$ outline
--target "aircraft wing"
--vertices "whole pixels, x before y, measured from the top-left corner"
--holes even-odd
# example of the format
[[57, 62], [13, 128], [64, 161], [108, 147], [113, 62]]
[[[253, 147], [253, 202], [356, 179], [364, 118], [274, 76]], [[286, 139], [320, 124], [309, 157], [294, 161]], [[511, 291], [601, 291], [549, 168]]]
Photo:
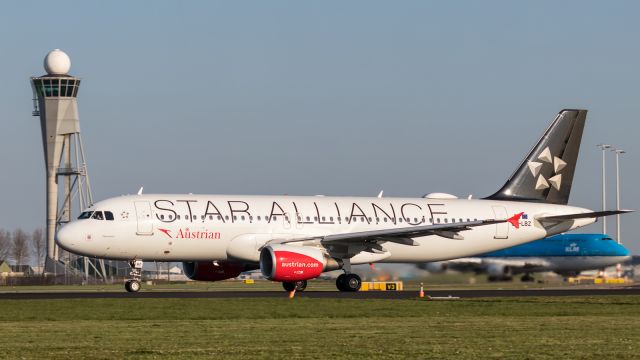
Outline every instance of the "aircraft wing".
[[406, 245], [415, 246], [419, 244], [412, 239], [421, 236], [435, 235], [457, 240], [464, 239], [458, 232], [469, 230], [474, 227], [495, 224], [510, 221], [510, 219], [499, 220], [490, 219], [483, 220], [445, 224], [440, 224], [387, 229], [367, 231], [333, 234], [290, 239], [274, 240], [268, 243], [278, 243], [282, 244], [287, 243], [315, 241], [319, 241], [323, 246], [349, 246], [360, 245], [366, 248], [371, 247], [380, 249], [380, 246], [373, 246], [380, 242], [393, 242]]
[[486, 266], [492, 264], [507, 266], [513, 268], [527, 269], [528, 268], [549, 266], [549, 263], [543, 259], [534, 257], [522, 258], [513, 258], [505, 257], [503, 258], [484, 258], [482, 263]]
[[457, 240], [464, 239], [458, 232], [469, 230], [474, 227], [506, 222], [509, 220], [491, 220], [483, 220], [445, 224], [416, 226], [368, 231], [326, 235], [321, 240], [322, 245], [337, 244], [345, 244], [365, 242], [375, 242], [379, 241], [392, 242], [414, 246], [419, 245], [411, 238], [431, 235], [435, 235]]

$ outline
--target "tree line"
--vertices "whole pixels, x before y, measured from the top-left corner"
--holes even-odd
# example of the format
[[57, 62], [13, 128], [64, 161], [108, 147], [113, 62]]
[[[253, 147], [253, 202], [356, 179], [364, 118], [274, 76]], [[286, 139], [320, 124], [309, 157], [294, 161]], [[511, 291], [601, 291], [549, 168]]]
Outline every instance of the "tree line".
[[46, 255], [46, 241], [44, 232], [42, 228], [37, 228], [30, 234], [21, 229], [17, 229], [12, 232], [4, 229], [0, 229], [0, 262], [12, 263], [15, 265], [29, 265], [34, 264], [43, 269]]

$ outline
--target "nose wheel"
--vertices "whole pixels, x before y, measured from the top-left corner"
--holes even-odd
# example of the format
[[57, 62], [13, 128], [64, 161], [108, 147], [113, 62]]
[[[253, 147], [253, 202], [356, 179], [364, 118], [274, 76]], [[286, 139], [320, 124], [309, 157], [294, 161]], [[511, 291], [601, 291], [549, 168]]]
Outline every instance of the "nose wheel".
[[125, 284], [125, 288], [127, 291], [128, 292], [137, 292], [140, 290], [141, 286], [140, 282], [137, 280], [127, 280]]
[[361, 288], [362, 282], [361, 278], [357, 274], [349, 273], [347, 274], [341, 274], [336, 280], [336, 285], [339, 291], [346, 292], [357, 292]]
[[143, 260], [132, 260], [128, 262], [131, 267], [130, 275], [132, 279], [127, 280], [125, 284], [125, 288], [127, 292], [134, 292], [132, 293], [138, 292], [141, 288], [141, 281], [143, 264]]

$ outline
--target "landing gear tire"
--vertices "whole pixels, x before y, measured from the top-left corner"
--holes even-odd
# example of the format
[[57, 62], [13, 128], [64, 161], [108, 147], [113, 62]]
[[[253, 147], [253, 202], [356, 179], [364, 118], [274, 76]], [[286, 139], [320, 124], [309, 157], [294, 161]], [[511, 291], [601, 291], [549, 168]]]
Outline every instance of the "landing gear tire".
[[142, 279], [142, 275], [143, 261], [134, 259], [128, 262], [131, 268], [130, 276], [133, 277], [125, 282], [125, 288], [127, 292], [137, 292], [141, 289], [141, 285], [140, 280]]
[[535, 280], [534, 277], [528, 274], [526, 274], [521, 277], [521, 282], [533, 282]]
[[282, 284], [285, 291], [290, 292], [294, 290], [294, 289], [299, 292], [303, 291], [306, 289], [307, 285], [307, 281], [305, 280], [300, 280], [302, 281], [288, 282], [283, 282]]
[[137, 292], [141, 289], [141, 285], [139, 281], [135, 280], [128, 280], [125, 284], [125, 289], [129, 292]]
[[339, 291], [346, 292], [358, 292], [362, 284], [362, 279], [356, 274], [341, 274], [336, 280], [336, 285]]

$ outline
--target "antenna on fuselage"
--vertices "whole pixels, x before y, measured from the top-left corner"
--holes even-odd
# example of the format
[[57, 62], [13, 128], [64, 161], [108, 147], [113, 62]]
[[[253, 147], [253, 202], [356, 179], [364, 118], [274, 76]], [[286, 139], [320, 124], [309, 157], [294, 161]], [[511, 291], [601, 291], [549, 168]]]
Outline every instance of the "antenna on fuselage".
[[140, 186], [142, 187], [138, 190], [137, 195], [142, 195], [143, 193], [144, 186]]
[[381, 190], [377, 196], [377, 198], [382, 198], [383, 196], [383, 192], [385, 191]]

